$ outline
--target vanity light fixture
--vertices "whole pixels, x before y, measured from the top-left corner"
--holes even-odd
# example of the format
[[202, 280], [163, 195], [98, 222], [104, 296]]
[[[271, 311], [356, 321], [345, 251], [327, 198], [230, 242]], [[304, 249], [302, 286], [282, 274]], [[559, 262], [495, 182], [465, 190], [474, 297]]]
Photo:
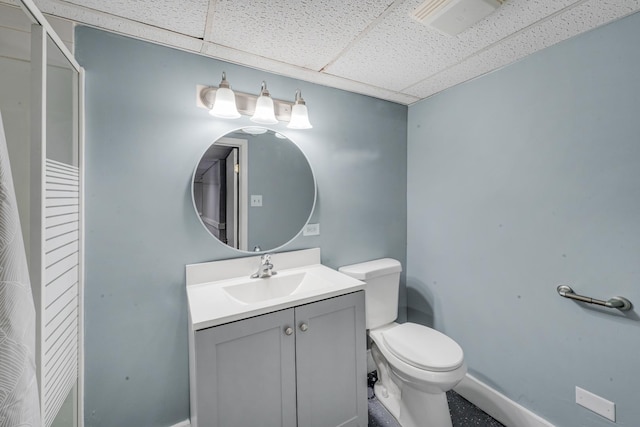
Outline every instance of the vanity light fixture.
[[212, 116], [229, 119], [235, 119], [241, 116], [237, 109], [235, 95], [226, 79], [226, 73], [222, 72], [222, 80], [215, 94], [215, 99], [212, 107], [209, 112]]
[[252, 122], [268, 125], [280, 122], [288, 122], [287, 127], [291, 129], [309, 129], [313, 126], [309, 123], [308, 111], [300, 90], [296, 90], [294, 102], [273, 99], [270, 95], [265, 80], [261, 86], [260, 95], [232, 91], [226, 77], [226, 73], [222, 72], [222, 80], [219, 87], [196, 85], [197, 95], [197, 100], [196, 104], [200, 107], [208, 109], [211, 115], [220, 118], [234, 119], [244, 115], [249, 116]]
[[274, 124], [279, 123], [275, 116], [274, 109], [274, 104], [272, 99], [267, 89], [266, 82], [262, 81], [261, 90], [260, 95], [257, 100], [254, 115], [249, 119], [252, 121], [261, 124]]
[[287, 127], [293, 129], [308, 129], [313, 128], [311, 124], [308, 117], [308, 111], [304, 99], [302, 98], [300, 89], [297, 89], [295, 93], [295, 102], [292, 108], [291, 117], [290, 121]]

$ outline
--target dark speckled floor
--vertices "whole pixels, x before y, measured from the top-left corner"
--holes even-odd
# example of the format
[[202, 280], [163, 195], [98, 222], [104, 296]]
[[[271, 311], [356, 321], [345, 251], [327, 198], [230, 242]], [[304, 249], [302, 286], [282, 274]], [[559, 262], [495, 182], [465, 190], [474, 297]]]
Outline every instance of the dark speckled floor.
[[[453, 391], [447, 392], [453, 427], [471, 427], [475, 426], [488, 427], [504, 427], [503, 425], [485, 413], [477, 407]], [[397, 422], [374, 396], [371, 388], [369, 388], [369, 427], [400, 427]]]

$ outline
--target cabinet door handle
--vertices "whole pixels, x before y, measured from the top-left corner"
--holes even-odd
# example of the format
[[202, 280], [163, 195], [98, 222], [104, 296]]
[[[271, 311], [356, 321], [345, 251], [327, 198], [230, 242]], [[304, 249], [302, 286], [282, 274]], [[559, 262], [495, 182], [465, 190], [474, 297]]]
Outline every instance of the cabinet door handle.
[[306, 323], [302, 323], [301, 325], [300, 323], [300, 330], [304, 332], [308, 330], [308, 325]]
[[284, 331], [285, 334], [288, 335], [288, 336], [293, 334], [293, 329], [290, 327], [286, 327]]

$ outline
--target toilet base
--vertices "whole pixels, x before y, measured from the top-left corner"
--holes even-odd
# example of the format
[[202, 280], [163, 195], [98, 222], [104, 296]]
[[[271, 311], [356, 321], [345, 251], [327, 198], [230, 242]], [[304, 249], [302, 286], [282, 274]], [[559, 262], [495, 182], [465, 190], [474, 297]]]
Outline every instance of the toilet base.
[[403, 427], [452, 427], [452, 423], [447, 400], [446, 393], [428, 393], [416, 389], [407, 384], [403, 384], [402, 389], [389, 390], [379, 382], [374, 387], [374, 391], [376, 396], [381, 403], [391, 414], [398, 422]]

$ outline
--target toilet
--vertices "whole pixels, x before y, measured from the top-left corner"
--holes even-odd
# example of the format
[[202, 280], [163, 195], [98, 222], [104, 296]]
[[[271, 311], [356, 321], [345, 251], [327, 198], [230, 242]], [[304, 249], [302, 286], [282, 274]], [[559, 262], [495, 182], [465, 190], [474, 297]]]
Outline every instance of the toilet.
[[462, 380], [467, 371], [462, 349], [454, 340], [435, 330], [425, 326], [409, 322], [400, 324], [396, 323], [398, 307], [398, 292], [402, 268], [400, 262], [389, 258], [376, 260], [342, 267], [338, 271], [365, 282], [366, 324], [371, 342], [371, 353], [377, 369], [378, 379], [374, 387], [375, 396], [397, 420], [402, 427], [452, 427], [447, 400], [446, 393]]

